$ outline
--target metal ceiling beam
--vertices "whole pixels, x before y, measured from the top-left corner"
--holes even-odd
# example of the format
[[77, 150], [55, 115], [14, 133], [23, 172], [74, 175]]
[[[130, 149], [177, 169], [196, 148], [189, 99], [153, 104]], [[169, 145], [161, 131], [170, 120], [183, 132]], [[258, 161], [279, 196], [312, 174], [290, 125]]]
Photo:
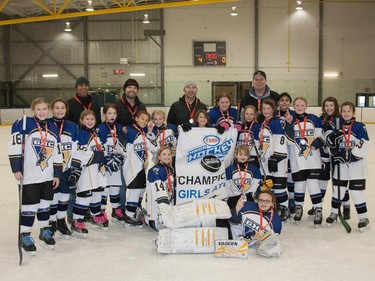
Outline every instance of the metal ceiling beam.
[[[136, 6], [125, 6], [117, 8], [102, 9], [89, 12], [86, 11], [82, 12], [64, 13], [40, 16], [25, 18], [6, 20], [0, 21], [0, 26], [7, 25], [25, 23], [45, 21], [60, 19], [74, 18], [78, 17], [89, 16], [102, 15], [118, 13], [126, 12], [130, 12], [144, 10], [161, 9], [165, 8], [180, 7], [198, 5], [220, 3], [233, 2], [237, 2], [242, 0], [199, 0], [195, 1], [182, 1], [176, 2], [155, 4], [151, 4]], [[127, 5], [131, 2], [134, 1], [130, 1]]]

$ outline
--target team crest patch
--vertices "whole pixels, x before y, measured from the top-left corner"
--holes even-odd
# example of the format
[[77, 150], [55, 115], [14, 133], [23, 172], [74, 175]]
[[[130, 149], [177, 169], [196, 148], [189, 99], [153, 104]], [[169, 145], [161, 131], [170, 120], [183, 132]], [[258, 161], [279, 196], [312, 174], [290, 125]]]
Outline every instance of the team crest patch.
[[72, 147], [71, 143], [67, 142], [68, 143], [61, 143], [61, 149], [63, 157], [63, 171], [66, 171], [68, 168], [68, 164], [71, 159], [72, 155]]
[[307, 129], [305, 133], [305, 135], [303, 139], [301, 137], [298, 130], [297, 134], [296, 141], [299, 147], [300, 152], [299, 153], [299, 157], [304, 157], [306, 160], [310, 154], [310, 157], [312, 154], [311, 145], [314, 139], [314, 130], [310, 129]]
[[49, 166], [48, 162], [51, 157], [53, 153], [55, 142], [53, 141], [48, 140], [47, 139], [46, 144], [44, 149], [42, 149], [41, 139], [39, 138], [32, 138], [32, 146], [37, 159], [36, 166], [41, 168], [42, 172], [43, 171]]

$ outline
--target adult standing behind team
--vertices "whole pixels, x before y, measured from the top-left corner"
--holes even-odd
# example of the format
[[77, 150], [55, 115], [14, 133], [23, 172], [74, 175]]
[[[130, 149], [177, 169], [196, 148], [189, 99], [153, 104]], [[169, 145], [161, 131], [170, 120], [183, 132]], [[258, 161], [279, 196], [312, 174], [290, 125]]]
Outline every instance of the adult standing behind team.
[[194, 120], [194, 115], [196, 111], [201, 110], [207, 110], [206, 105], [199, 100], [196, 96], [198, 92], [197, 82], [193, 81], [187, 81], [184, 85], [183, 92], [184, 90], [184, 95], [177, 101], [173, 103], [169, 111], [167, 119], [167, 123], [173, 124], [177, 126], [182, 124], [187, 123], [193, 124]]
[[146, 111], [146, 107], [140, 100], [137, 95], [139, 90], [139, 86], [138, 82], [134, 79], [129, 79], [125, 81], [123, 88], [124, 92], [120, 99], [116, 100], [115, 102], [117, 109], [117, 122], [124, 126], [128, 126], [134, 123], [134, 119], [137, 114], [137, 112], [142, 111]]
[[257, 70], [253, 75], [253, 85], [251, 89], [249, 94], [243, 97], [241, 101], [241, 109], [249, 105], [253, 105], [257, 110], [258, 114], [258, 122], [262, 122], [264, 120], [264, 116], [261, 113], [261, 103], [263, 99], [269, 98], [274, 100], [277, 105], [277, 103], [279, 94], [276, 92], [271, 90], [267, 84], [267, 80], [266, 73], [261, 70]]
[[100, 124], [101, 120], [100, 105], [95, 102], [89, 92], [90, 85], [89, 80], [85, 77], [80, 77], [76, 79], [75, 87], [76, 91], [76, 95], [72, 98], [67, 101], [68, 105], [68, 110], [67, 114], [66, 119], [74, 122], [79, 125], [80, 115], [83, 111], [88, 109], [92, 110], [95, 114], [96, 124]]

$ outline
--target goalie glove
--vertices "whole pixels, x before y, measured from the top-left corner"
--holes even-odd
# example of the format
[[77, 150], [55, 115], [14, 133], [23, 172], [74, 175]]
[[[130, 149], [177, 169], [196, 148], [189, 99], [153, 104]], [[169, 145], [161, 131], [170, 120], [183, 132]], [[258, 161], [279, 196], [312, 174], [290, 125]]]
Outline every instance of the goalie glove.
[[278, 164], [282, 159], [273, 155], [272, 154], [268, 160], [268, 168], [269, 172], [274, 173], [278, 172]]
[[114, 153], [113, 155], [112, 153], [112, 156], [114, 160], [117, 164], [121, 166], [122, 165], [123, 165], [124, 160], [124, 156], [118, 153]]
[[225, 127], [222, 126], [221, 123], [215, 126], [215, 128], [216, 128], [218, 133], [221, 134], [222, 134], [226, 131]]
[[68, 183], [75, 184], [77, 183], [81, 175], [82, 170], [83, 169], [79, 168], [73, 166], [71, 169], [71, 173], [68, 178]]

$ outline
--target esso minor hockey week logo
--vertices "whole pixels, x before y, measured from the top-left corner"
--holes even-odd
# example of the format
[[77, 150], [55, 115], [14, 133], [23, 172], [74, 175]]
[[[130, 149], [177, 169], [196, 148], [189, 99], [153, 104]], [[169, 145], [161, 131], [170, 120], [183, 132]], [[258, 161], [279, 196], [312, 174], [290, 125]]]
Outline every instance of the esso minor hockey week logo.
[[203, 138], [203, 142], [207, 145], [212, 146], [216, 145], [220, 143], [220, 138], [214, 135], [208, 135]]

